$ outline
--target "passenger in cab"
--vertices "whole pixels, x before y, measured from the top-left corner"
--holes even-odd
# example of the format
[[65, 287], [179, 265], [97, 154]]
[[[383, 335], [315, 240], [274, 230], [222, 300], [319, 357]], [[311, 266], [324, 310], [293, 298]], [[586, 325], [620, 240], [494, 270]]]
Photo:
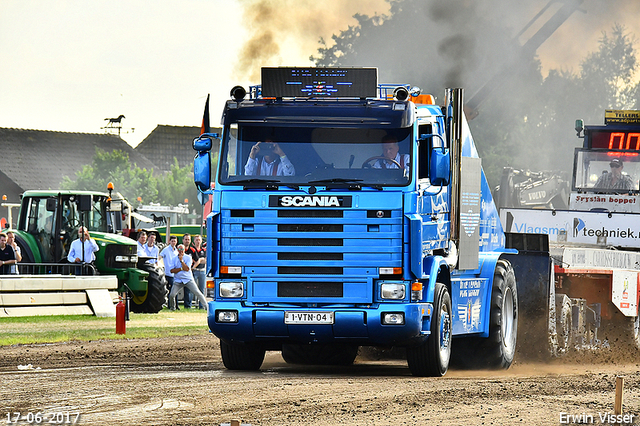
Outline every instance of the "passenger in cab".
[[295, 169], [293, 165], [279, 145], [269, 140], [264, 142], [258, 141], [252, 148], [250, 152], [249, 157], [245, 166], [245, 175], [250, 176], [295, 176]]

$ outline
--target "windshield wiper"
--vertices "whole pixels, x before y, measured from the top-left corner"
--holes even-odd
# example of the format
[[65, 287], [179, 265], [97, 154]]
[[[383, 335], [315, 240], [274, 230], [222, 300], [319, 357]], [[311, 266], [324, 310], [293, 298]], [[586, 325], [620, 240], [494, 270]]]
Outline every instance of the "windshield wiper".
[[279, 180], [269, 179], [253, 178], [249, 178], [251, 179], [245, 179], [234, 181], [228, 182], [231, 184], [245, 184], [264, 183], [277, 183], [281, 182]]
[[244, 179], [231, 182], [229, 184], [234, 184], [243, 185], [243, 189], [265, 189], [274, 190], [278, 189], [279, 180], [271, 179], [252, 178], [248, 179]]
[[327, 189], [338, 189], [346, 187], [350, 190], [361, 190], [363, 186], [369, 187], [378, 190], [383, 190], [382, 186], [378, 184], [360, 184], [364, 179], [357, 179], [335, 178], [331, 178], [329, 179], [316, 180], [308, 182], [310, 184], [314, 184], [327, 183]]
[[299, 186], [294, 184], [290, 184], [282, 183], [280, 180], [272, 179], [250, 178], [252, 179], [244, 179], [231, 182], [229, 183], [234, 184], [240, 184], [244, 186], [244, 188], [257, 189], [277, 189], [281, 186], [288, 187], [295, 190], [299, 190]]
[[332, 183], [352, 183], [361, 182], [364, 180], [362, 179], [356, 179], [336, 178], [328, 178], [330, 179], [325, 179], [309, 181], [308, 183], [311, 184]]

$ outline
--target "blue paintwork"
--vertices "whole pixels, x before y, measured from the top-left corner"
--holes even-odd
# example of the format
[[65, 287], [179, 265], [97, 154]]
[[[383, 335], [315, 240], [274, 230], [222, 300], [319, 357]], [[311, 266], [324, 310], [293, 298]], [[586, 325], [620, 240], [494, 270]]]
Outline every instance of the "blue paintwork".
[[[294, 342], [349, 342], [361, 345], [411, 345], [425, 340], [429, 333], [436, 281], [440, 281], [449, 287], [452, 299], [453, 335], [488, 336], [491, 290], [496, 263], [505, 248], [505, 238], [484, 172], [481, 177], [480, 257], [477, 270], [452, 271], [438, 251], [447, 248], [450, 235], [450, 186], [425, 186], [416, 179], [418, 144], [412, 146], [412, 178], [408, 185], [354, 191], [332, 189], [330, 195], [354, 197], [351, 207], [335, 208], [343, 212], [342, 218], [318, 218], [280, 217], [278, 208], [269, 206], [269, 195], [308, 195], [311, 188], [302, 186], [297, 190], [284, 186], [274, 189], [248, 189], [241, 186], [220, 184], [217, 178], [213, 196], [213, 209], [207, 220], [208, 255], [207, 266], [216, 283], [216, 298], [210, 305], [209, 327], [218, 338], [240, 342], [260, 341], [270, 346]], [[369, 126], [380, 126], [383, 121], [397, 127], [412, 126], [414, 142], [419, 138], [418, 127], [427, 118], [433, 125], [433, 131], [446, 140], [445, 119], [440, 106], [407, 104], [407, 110], [395, 115], [390, 107], [395, 102], [383, 100], [371, 101], [369, 107], [350, 104], [341, 108], [321, 109], [311, 101], [285, 102], [248, 100], [243, 102], [228, 101], [223, 116], [223, 126], [239, 121], [258, 122], [265, 116], [296, 117], [314, 116], [313, 126], [319, 127], [318, 118], [332, 119], [339, 110], [345, 118], [351, 115], [370, 119]], [[315, 260], [286, 260], [279, 257], [301, 251], [295, 246], [281, 246], [278, 239], [295, 238], [297, 233], [277, 229], [283, 225], [310, 224], [343, 225], [340, 230], [304, 233], [307, 238], [334, 238], [343, 242], [338, 246], [304, 247], [305, 252], [321, 257]], [[278, 283], [301, 282], [310, 283], [341, 282], [342, 293], [324, 297], [282, 297], [278, 295]], [[335, 312], [335, 323], [331, 325], [285, 325], [284, 311]], [[404, 300], [381, 300], [380, 285], [383, 281], [400, 282], [407, 286]], [[238, 299], [222, 299], [217, 292], [221, 280], [243, 282], [244, 296]], [[479, 157], [466, 122], [463, 131], [462, 156]], [[441, 178], [448, 168], [448, 151], [436, 147], [440, 155], [429, 163]], [[300, 267], [302, 271], [310, 267], [338, 268], [338, 273], [283, 274], [281, 268]], [[401, 312], [405, 314], [405, 325], [381, 325], [382, 312]], [[217, 310], [238, 311], [239, 323], [223, 324], [216, 322]], [[382, 281], [377, 270], [379, 266], [403, 268], [403, 276]], [[422, 301], [410, 301], [411, 284], [420, 280], [424, 286]], [[242, 267], [242, 273], [237, 276], [222, 276], [219, 265]], [[368, 217], [366, 211], [389, 210], [390, 216], [382, 218]], [[253, 211], [250, 217], [231, 213], [240, 210]], [[229, 127], [224, 127], [221, 147], [228, 138]], [[324, 260], [323, 255], [339, 257]], [[319, 187], [318, 195], [328, 192]]]

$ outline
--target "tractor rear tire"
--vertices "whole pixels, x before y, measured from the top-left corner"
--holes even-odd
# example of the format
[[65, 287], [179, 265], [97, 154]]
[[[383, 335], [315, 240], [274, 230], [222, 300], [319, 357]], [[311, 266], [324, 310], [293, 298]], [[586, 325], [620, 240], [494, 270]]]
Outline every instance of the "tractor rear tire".
[[230, 343], [220, 339], [221, 356], [225, 367], [230, 370], [239, 370], [252, 371], [259, 370], [264, 360], [266, 350], [259, 346], [251, 344], [246, 344]]
[[434, 309], [430, 329], [431, 333], [427, 340], [418, 346], [407, 348], [407, 361], [409, 369], [414, 376], [422, 376], [441, 377], [447, 372], [451, 354], [452, 330], [452, 304], [450, 295], [446, 286], [441, 283], [436, 283], [434, 301]]
[[312, 345], [290, 344], [284, 344], [282, 347], [282, 356], [285, 361], [290, 364], [313, 365], [327, 365], [341, 366], [352, 365], [358, 353], [358, 346], [354, 345]]
[[146, 296], [140, 296], [132, 295], [132, 303], [130, 305], [130, 310], [135, 313], [157, 313], [161, 311], [163, 307], [167, 302], [167, 297], [168, 293], [167, 288], [167, 283], [162, 268], [155, 265], [146, 264], [140, 268], [149, 273], [148, 280], [148, 286]]

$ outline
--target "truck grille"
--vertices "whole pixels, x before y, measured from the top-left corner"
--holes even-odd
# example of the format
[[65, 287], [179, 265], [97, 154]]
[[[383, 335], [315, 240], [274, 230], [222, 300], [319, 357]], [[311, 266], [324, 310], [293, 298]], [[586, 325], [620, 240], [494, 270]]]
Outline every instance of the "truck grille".
[[307, 282], [279, 282], [277, 293], [278, 297], [284, 297], [288, 298], [295, 297], [343, 297], [343, 287], [341, 282], [315, 282], [311, 283]]
[[355, 205], [333, 209], [297, 208], [288, 208], [264, 205], [262, 194], [246, 194], [245, 205], [262, 205], [253, 209], [222, 209], [220, 216], [220, 243], [221, 265], [242, 267], [251, 289], [247, 296], [249, 302], [275, 302], [280, 298], [286, 297], [288, 302], [309, 302], [308, 298], [327, 303], [371, 303], [373, 298], [373, 280], [378, 279], [378, 267], [403, 267], [403, 230], [404, 222], [401, 193], [366, 193], [367, 208], [359, 208]]

